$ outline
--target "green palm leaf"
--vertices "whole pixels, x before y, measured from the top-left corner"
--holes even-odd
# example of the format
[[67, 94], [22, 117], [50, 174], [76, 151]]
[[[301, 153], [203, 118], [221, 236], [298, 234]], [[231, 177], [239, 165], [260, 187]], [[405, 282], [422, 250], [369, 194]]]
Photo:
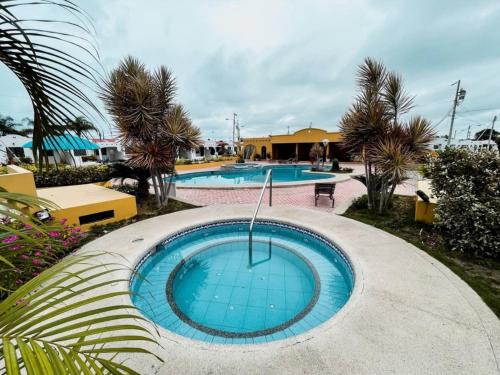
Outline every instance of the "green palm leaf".
[[156, 343], [154, 336], [149, 329], [137, 323], [146, 320], [135, 312], [136, 307], [118, 302], [129, 292], [110, 292], [98, 293], [101, 289], [123, 280], [109, 280], [108, 274], [121, 269], [115, 265], [99, 264], [96, 258], [103, 254], [90, 254], [71, 257], [47, 270], [21, 287], [4, 300], [0, 305], [0, 361], [4, 360], [7, 374], [17, 374], [22, 368], [29, 374], [89, 373], [136, 373], [119, 361], [120, 355], [133, 353], [149, 355], [153, 355], [150, 351], [141, 347], [136, 347], [134, 343]]
[[[34, 114], [33, 123], [33, 154], [41, 168], [43, 164], [44, 147], [43, 141], [46, 137], [63, 135], [66, 129], [65, 125], [81, 114], [91, 118], [96, 115], [104, 119], [98, 109], [79, 86], [96, 86], [99, 73], [92, 65], [98, 65], [98, 54], [89, 39], [91, 32], [84, 19], [89, 17], [73, 2], [66, 0], [49, 0], [29, 2], [21, 0], [0, 1], [0, 59], [18, 78], [25, 88], [31, 100]], [[25, 6], [40, 7], [56, 7], [68, 12], [73, 21], [62, 21], [46, 19], [25, 19], [17, 17], [14, 11]], [[68, 47], [82, 51], [84, 56], [80, 59], [67, 52]], [[69, 29], [75, 32], [63, 32], [51, 30], [49, 26]], [[80, 34], [87, 35], [83, 38]]]

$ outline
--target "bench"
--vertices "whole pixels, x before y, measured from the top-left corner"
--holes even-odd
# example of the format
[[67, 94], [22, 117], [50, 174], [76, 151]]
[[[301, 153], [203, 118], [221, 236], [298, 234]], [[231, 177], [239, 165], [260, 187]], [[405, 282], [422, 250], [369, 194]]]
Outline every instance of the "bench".
[[335, 200], [333, 195], [334, 195], [336, 183], [316, 183], [315, 186], [315, 206], [317, 206], [317, 203], [320, 196], [328, 196], [332, 201], [332, 209], [334, 206], [334, 202]]

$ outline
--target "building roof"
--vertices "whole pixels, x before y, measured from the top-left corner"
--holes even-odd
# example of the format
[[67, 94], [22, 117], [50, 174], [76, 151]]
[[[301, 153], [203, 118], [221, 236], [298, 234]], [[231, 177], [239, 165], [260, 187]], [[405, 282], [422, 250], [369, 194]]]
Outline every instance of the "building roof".
[[[47, 137], [43, 142], [43, 148], [46, 150], [57, 150], [61, 151], [74, 150], [95, 150], [100, 149], [98, 145], [86, 139], [81, 138], [70, 134], [64, 134], [66, 135], [51, 137]], [[25, 148], [33, 148], [33, 142], [31, 141], [26, 143], [21, 147]]]

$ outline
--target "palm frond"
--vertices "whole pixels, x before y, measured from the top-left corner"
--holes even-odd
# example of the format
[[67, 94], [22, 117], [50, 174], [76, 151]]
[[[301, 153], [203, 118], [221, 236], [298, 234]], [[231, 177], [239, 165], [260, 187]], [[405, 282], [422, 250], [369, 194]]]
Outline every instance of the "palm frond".
[[[81, 114], [90, 117], [97, 116], [104, 119], [95, 105], [88, 97], [80, 86], [93, 86], [98, 83], [95, 77], [100, 74], [91, 64], [99, 65], [98, 55], [89, 39], [78, 35], [82, 33], [90, 35], [90, 30], [82, 20], [87, 15], [71, 1], [51, 0], [28, 2], [21, 0], [0, 1], [0, 59], [18, 78], [25, 88], [32, 102], [33, 114], [33, 154], [40, 167], [44, 164], [44, 138], [64, 135], [65, 129], [64, 124]], [[14, 13], [17, 9], [27, 5], [42, 7], [54, 7], [65, 10], [73, 17], [75, 21], [63, 21], [44, 19], [21, 19]], [[67, 52], [68, 48], [78, 49], [83, 52], [85, 58], [80, 59]], [[73, 29], [73, 34], [51, 30], [49, 25]], [[41, 27], [29, 27], [34, 24]], [[92, 61], [86, 63], [87, 58]]]
[[387, 105], [389, 114], [392, 116], [395, 123], [397, 122], [398, 116], [409, 112], [414, 106], [414, 97], [410, 96], [405, 92], [402, 76], [394, 72], [388, 73], [384, 83], [382, 94], [383, 99]]
[[127, 282], [127, 280], [109, 280], [109, 274], [121, 270], [124, 266], [109, 264], [100, 264], [96, 259], [103, 254], [89, 254], [80, 256], [71, 257], [47, 270], [18, 289], [0, 304], [0, 361], [4, 361], [8, 375], [18, 373], [20, 369], [25, 369], [28, 374], [53, 374], [68, 373], [72, 374], [107, 373], [137, 373], [122, 363], [124, 356], [134, 353], [154, 356], [150, 350], [134, 346], [138, 343], [156, 343], [155, 336], [151, 331], [138, 323], [147, 321], [136, 312], [136, 308], [122, 301], [128, 292], [101, 290], [117, 282]]

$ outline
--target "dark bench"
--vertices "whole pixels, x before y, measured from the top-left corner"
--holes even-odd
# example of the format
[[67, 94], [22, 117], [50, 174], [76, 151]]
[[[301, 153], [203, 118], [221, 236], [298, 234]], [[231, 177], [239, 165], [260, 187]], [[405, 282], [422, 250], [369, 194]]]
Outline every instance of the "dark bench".
[[336, 184], [334, 183], [316, 183], [315, 186], [315, 206], [317, 206], [317, 204], [318, 200], [321, 195], [326, 196], [328, 196], [332, 201], [332, 209], [334, 206], [334, 202], [335, 200], [333, 195], [334, 195], [335, 188]]

